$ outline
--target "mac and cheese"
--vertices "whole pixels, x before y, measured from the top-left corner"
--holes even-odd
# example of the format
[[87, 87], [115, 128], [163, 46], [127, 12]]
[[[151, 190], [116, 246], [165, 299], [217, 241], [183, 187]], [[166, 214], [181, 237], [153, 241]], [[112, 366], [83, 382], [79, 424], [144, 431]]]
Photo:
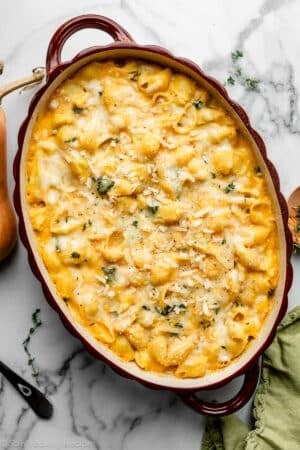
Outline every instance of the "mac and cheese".
[[258, 335], [272, 304], [278, 277], [277, 232], [272, 205], [264, 177], [249, 143], [225, 109], [202, 87], [186, 75], [147, 61], [128, 59], [121, 61], [94, 62], [87, 65], [56, 89], [36, 123], [32, 133], [27, 160], [27, 179], [26, 190], [29, 215], [39, 252], [61, 299], [67, 304], [75, 320], [81, 324], [97, 339], [125, 361], [134, 361], [143, 370], [173, 374], [178, 377], [200, 377], [226, 366], [239, 356]]

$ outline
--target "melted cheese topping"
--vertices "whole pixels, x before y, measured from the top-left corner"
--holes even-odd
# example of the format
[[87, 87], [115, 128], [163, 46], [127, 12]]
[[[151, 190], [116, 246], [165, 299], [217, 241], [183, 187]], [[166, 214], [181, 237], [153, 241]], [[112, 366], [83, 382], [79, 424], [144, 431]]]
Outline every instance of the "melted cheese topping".
[[178, 377], [200, 377], [232, 363], [259, 334], [266, 316], [272, 306], [272, 297], [278, 280], [278, 262], [277, 233], [273, 209], [264, 178], [248, 142], [239, 130], [235, 122], [208, 92], [187, 76], [145, 61], [135, 60], [109, 61], [86, 65], [56, 90], [38, 119], [32, 134], [27, 160], [27, 192], [28, 211], [40, 254], [61, 299], [66, 302], [76, 321], [85, 326], [91, 334], [124, 360], [134, 361], [144, 370], [174, 374]]

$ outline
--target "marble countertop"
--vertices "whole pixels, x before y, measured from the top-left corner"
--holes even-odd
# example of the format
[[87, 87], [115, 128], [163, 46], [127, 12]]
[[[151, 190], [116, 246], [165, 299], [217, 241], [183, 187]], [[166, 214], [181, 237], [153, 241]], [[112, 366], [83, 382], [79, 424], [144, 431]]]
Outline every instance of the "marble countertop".
[[[238, 48], [244, 52], [241, 64], [244, 73], [251, 78], [258, 79], [260, 92], [250, 91], [238, 82], [228, 88], [231, 96], [246, 108], [254, 125], [265, 138], [269, 155], [280, 175], [283, 194], [288, 195], [300, 182], [300, 121], [299, 110], [300, 74], [299, 0], [253, 0], [242, 4], [234, 0], [201, 2], [196, 0], [81, 0], [44, 2], [37, 0], [11, 0], [0, 2], [0, 58], [6, 61], [6, 68], [1, 78], [1, 83], [29, 74], [33, 67], [44, 65], [47, 46], [51, 36], [60, 24], [69, 18], [84, 13], [97, 13], [109, 16], [122, 24], [139, 43], [153, 43], [166, 47], [176, 54], [193, 59], [206, 71], [223, 82], [235, 71], [230, 54]], [[190, 410], [172, 393], [149, 390], [134, 382], [123, 379], [101, 362], [94, 360], [64, 328], [57, 316], [45, 301], [39, 284], [30, 271], [23, 246], [19, 243], [17, 249], [5, 265], [0, 266], [0, 296], [1, 306], [0, 349], [1, 359], [33, 382], [22, 343], [31, 325], [31, 314], [37, 308], [41, 309], [40, 314], [43, 324], [32, 338], [31, 349], [40, 372], [42, 389], [46, 387], [55, 408], [54, 418], [48, 422], [38, 419], [4, 379], [0, 378], [0, 449], [22, 448], [29, 450], [36, 448], [54, 449], [79, 448], [110, 450], [162, 450], [199, 450], [205, 419]], [[8, 123], [9, 177], [10, 193], [13, 189], [12, 162], [16, 150], [17, 132], [33, 93], [27, 90], [20, 94], [12, 94], [3, 101]], [[63, 52], [63, 58], [69, 58], [81, 49], [94, 44], [110, 42], [108, 36], [93, 30], [79, 32], [68, 41]], [[293, 258], [295, 275], [290, 297], [290, 308], [299, 303], [300, 289], [299, 277], [300, 259]], [[234, 381], [226, 391], [227, 398], [235, 390], [240, 381]], [[246, 420], [250, 407], [246, 407], [240, 413]]]

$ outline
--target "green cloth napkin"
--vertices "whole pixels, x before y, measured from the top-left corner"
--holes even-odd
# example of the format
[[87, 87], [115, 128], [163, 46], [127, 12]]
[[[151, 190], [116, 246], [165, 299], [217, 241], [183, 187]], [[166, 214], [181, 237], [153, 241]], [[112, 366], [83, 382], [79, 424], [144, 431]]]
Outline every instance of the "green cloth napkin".
[[296, 307], [284, 317], [277, 330], [276, 337], [263, 356], [261, 379], [255, 395], [253, 413], [254, 421], [254, 429], [250, 431], [240, 419], [234, 415], [208, 419], [202, 442], [201, 450], [300, 450], [300, 307]]

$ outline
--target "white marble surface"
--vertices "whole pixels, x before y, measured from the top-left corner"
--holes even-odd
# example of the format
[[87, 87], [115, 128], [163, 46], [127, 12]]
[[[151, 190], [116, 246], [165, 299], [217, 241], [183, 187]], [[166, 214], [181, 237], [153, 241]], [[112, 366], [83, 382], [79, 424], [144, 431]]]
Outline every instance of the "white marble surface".
[[[159, 44], [168, 48], [176, 54], [189, 57], [197, 62], [207, 71], [223, 82], [232, 68], [230, 53], [237, 48], [244, 51], [243, 70], [253, 77], [260, 79], [260, 93], [246, 91], [242, 86], [229, 87], [231, 96], [245, 106], [255, 127], [263, 134], [268, 147], [268, 151], [280, 174], [283, 192], [287, 195], [300, 181], [300, 122], [299, 111], [300, 71], [299, 0], [254, 0], [247, 2], [232, 0], [211, 0], [207, 2], [196, 0], [74, 0], [70, 1], [52, 0], [48, 2], [37, 0], [1, 0], [0, 5], [0, 58], [6, 61], [6, 70], [0, 79], [1, 83], [30, 73], [32, 68], [44, 64], [47, 46], [50, 36], [62, 22], [73, 16], [88, 12], [104, 14], [120, 22], [138, 42]], [[36, 448], [54, 449], [79, 448], [110, 450], [163, 450], [195, 450], [199, 448], [204, 422], [203, 418], [187, 408], [171, 393], [149, 390], [133, 382], [123, 379], [102, 363], [94, 360], [84, 351], [78, 341], [68, 334], [53, 311], [46, 305], [40, 286], [30, 271], [21, 243], [11, 259], [0, 268], [0, 357], [30, 380], [32, 375], [21, 343], [29, 330], [31, 313], [40, 306], [43, 325], [33, 338], [31, 347], [41, 374], [43, 387], [47, 386], [56, 411], [51, 421], [38, 420], [5, 380], [0, 379], [0, 449], [22, 448], [29, 450]], [[13, 188], [11, 169], [16, 147], [17, 131], [32, 95], [32, 90], [20, 94], [13, 94], [3, 102], [8, 121], [10, 192]], [[110, 42], [108, 37], [96, 31], [84, 31], [73, 37], [67, 44], [63, 53], [64, 57], [70, 57], [77, 51], [92, 44]], [[290, 307], [299, 304], [300, 290], [299, 274], [300, 258], [294, 258], [295, 280], [290, 296]], [[247, 406], [241, 413], [245, 417], [248, 411]], [[228, 391], [233, 392], [235, 384]]]

